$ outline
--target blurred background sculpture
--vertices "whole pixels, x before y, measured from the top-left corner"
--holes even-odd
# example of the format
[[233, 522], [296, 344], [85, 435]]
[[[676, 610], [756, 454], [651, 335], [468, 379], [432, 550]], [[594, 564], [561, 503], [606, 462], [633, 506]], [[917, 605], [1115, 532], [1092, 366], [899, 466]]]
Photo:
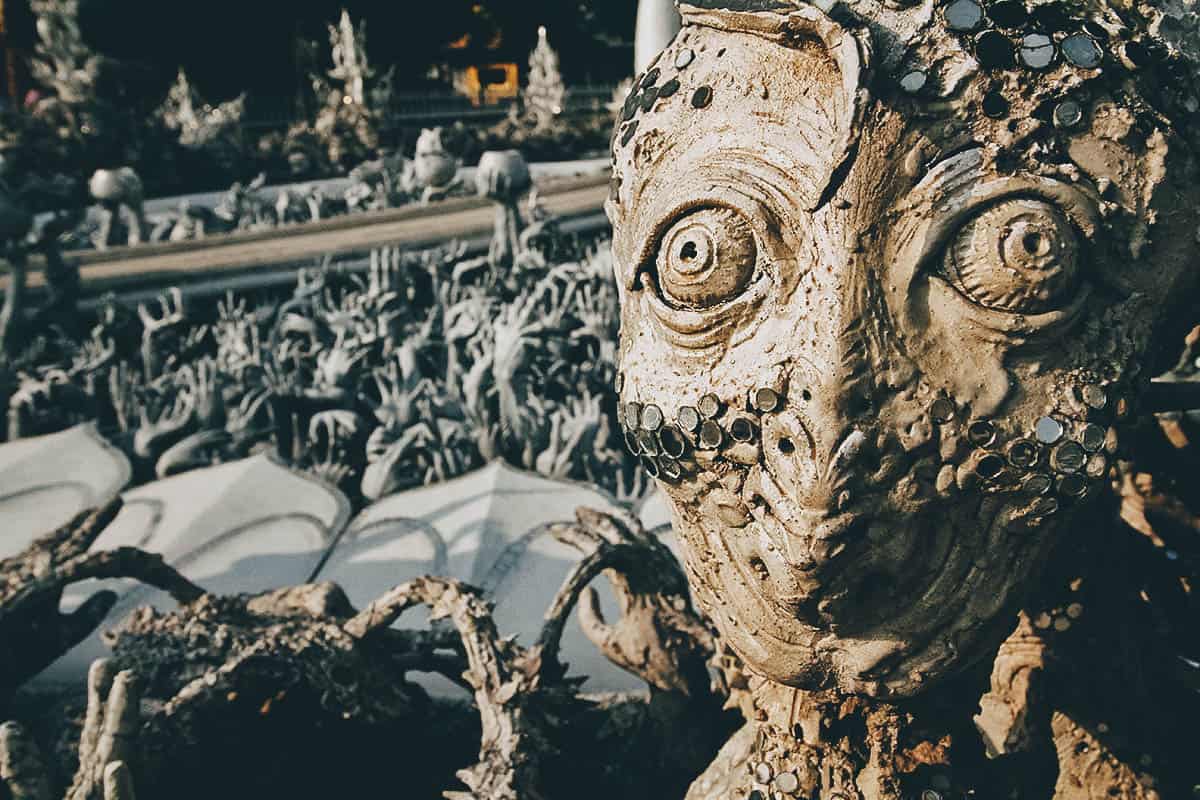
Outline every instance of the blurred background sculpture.
[[40, 89], [26, 97], [28, 118], [5, 121], [17, 132], [28, 162], [23, 167], [39, 173], [52, 172], [72, 173], [82, 168], [85, 175], [96, 167], [136, 161], [142, 142], [140, 123], [133, 108], [124, 107], [114, 62], [98, 53], [86, 42], [80, 29], [78, 0], [35, 0], [30, 5], [35, 16], [38, 39], [30, 66], [32, 77]]
[[443, 128], [424, 129], [417, 140], [414, 159], [414, 177], [422, 193], [421, 198], [423, 202], [429, 202], [445, 198], [458, 184], [457, 176], [460, 165], [459, 159], [447, 151], [444, 141]]
[[31, 62], [31, 69], [36, 80], [51, 91], [58, 100], [72, 107], [79, 106], [94, 99], [101, 69], [101, 57], [85, 43], [79, 25], [79, 0], [35, 0], [30, 4], [35, 14], [38, 37], [37, 52], [38, 57]]
[[520, 235], [524, 227], [519, 208], [519, 199], [531, 190], [532, 184], [528, 166], [518, 150], [485, 153], [481, 158], [476, 174], [476, 189], [479, 196], [491, 199], [496, 205], [494, 232], [488, 258], [493, 270], [512, 267], [516, 256], [520, 251]]
[[366, 31], [365, 22], [361, 22], [356, 28], [347, 10], [343, 10], [337, 26], [330, 26], [329, 32], [334, 66], [329, 72], [329, 76], [342, 85], [350, 104], [367, 106], [366, 82], [376, 74], [370, 65], [366, 50]]
[[565, 97], [565, 88], [559, 67], [559, 56], [549, 43], [547, 30], [544, 26], [538, 28], [538, 41], [530, 56], [527, 83], [522, 94], [522, 99], [526, 113], [534, 120], [536, 129], [553, 128], [564, 109]]
[[749, 722], [692, 790], [692, 798], [787, 796], [892, 799], [911, 797], [1183, 797], [1197, 784], [1196, 764], [1183, 747], [1199, 711], [1193, 560], [1153, 550], [1113, 519], [1113, 496], [1151, 377], [1171, 365], [1158, 356], [1194, 319], [1199, 271], [1194, 240], [1200, 216], [1194, 64], [1156, 32], [1173, 26], [1163, 11], [1095, 1], [1078, 5], [840, 3], [826, 11], [798, 0], [699, 0], [682, 4], [684, 30], [635, 85], [614, 140], [614, 259], [623, 307], [620, 387], [626, 440], [669, 498], [697, 601], [745, 665], [738, 697]]
[[131, 167], [124, 167], [117, 169], [100, 169], [95, 172], [89, 182], [89, 191], [93, 199], [100, 203], [101, 221], [93, 240], [97, 249], [106, 249], [124, 232], [123, 244], [134, 246], [143, 242], [147, 234], [144, 210], [144, 192], [141, 179]]
[[213, 106], [204, 101], [189, 81], [185, 71], [181, 68], [175, 81], [158, 113], [166, 127], [178, 134], [180, 143], [187, 148], [202, 148], [210, 146], [220, 138], [231, 135], [236, 137], [245, 111], [246, 96], [243, 94], [229, 101]]
[[311, 82], [319, 107], [312, 129], [322, 142], [330, 163], [347, 168], [366, 160], [378, 150], [381, 130], [387, 126], [393, 98], [391, 89], [392, 71], [380, 75], [369, 65], [365, 22], [355, 26], [347, 11], [343, 11], [338, 24], [329, 26], [332, 66], [325, 75], [311, 75]]

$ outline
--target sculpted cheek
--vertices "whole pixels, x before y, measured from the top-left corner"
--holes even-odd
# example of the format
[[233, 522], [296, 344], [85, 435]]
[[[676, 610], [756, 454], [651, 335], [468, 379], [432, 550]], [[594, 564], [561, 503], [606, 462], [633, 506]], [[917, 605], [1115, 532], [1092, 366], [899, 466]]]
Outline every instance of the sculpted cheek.
[[[954, 289], [943, 285], [927, 284], [922, 291], [915, 292], [911, 303], [909, 331], [913, 357], [929, 381], [943, 388], [961, 404], [969, 406], [980, 416], [991, 416], [1002, 406], [1011, 389], [1011, 379], [1005, 364], [1008, 347], [963, 315], [954, 313], [957, 304], [950, 296]], [[972, 369], [962, 369], [963, 364], [970, 364]]]

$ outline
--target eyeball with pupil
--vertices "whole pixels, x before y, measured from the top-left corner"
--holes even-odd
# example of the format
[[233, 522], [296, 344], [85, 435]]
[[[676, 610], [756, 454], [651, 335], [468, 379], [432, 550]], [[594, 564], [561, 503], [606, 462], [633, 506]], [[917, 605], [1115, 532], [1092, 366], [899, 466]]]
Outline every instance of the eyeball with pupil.
[[666, 299], [680, 305], [699, 307], [711, 306], [736, 297], [748, 287], [754, 274], [757, 258], [757, 244], [749, 222], [734, 210], [723, 208], [707, 208], [690, 213], [671, 227], [662, 239], [656, 262], [659, 285]]
[[1073, 226], [1057, 208], [1044, 201], [1026, 198], [1004, 200], [976, 215], [960, 229], [947, 252], [946, 269], [958, 288], [973, 301], [985, 307], [1019, 313], [1035, 313], [1053, 309], [1078, 279], [1078, 240]]

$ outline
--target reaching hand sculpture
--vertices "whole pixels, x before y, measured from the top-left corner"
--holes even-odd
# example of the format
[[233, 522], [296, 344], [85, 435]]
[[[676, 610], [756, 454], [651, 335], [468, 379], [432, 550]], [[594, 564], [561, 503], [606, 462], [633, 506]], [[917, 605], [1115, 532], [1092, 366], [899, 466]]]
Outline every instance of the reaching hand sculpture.
[[478, 195], [493, 200], [496, 205], [496, 215], [492, 242], [489, 251], [488, 261], [494, 270], [510, 267], [520, 251], [520, 234], [523, 226], [517, 200], [531, 188], [532, 180], [528, 166], [519, 151], [490, 151], [482, 155], [476, 174], [476, 187]]
[[[1183, 56], [1154, 32], [1177, 28], [1103, 2], [1027, 5], [1011, 1], [805, 3], [800, 0], [697, 0], [681, 4], [685, 28], [631, 91], [614, 138], [614, 177], [609, 209], [623, 310], [621, 416], [629, 444], [669, 497], [696, 597], [751, 673], [759, 736], [748, 770], [708, 780], [710, 788], [833, 797], [895, 798], [932, 785], [911, 781], [922, 763], [876, 719], [856, 734], [868, 756], [838, 755], [817, 698], [858, 699], [863, 708], [905, 708], [988, 660], [1062, 559], [1082, 558], [1087, 514], [1105, 494], [1125, 431], [1154, 372], [1155, 349], [1195, 311], [1198, 186], [1195, 85]], [[1122, 797], [1151, 797], [1154, 783], [1129, 779], [1140, 770], [1182, 787], [1188, 765], [1094, 769], [1060, 751], [1057, 797], [1094, 797], [1066, 787], [1073, 769], [1090, 770], [1078, 783]], [[1021, 669], [998, 663], [992, 694], [1003, 695]], [[945, 785], [959, 792], [975, 786], [961, 773]], [[1013, 644], [1001, 657], [1024, 653], [1045, 653]], [[1131, 756], [1106, 745], [1115, 765]], [[1070, 737], [1055, 723], [1056, 744]]]
[[[73, 781], [65, 793], [65, 800], [132, 800], [136, 797], [131, 770], [128, 761], [136, 756], [140, 711], [141, 693], [138, 679], [129, 671], [116, 672], [109, 660], [99, 660], [93, 663], [88, 675], [87, 707], [79, 742], [79, 765]], [[0, 726], [0, 784], [10, 797], [32, 800], [49, 800], [53, 797], [51, 773], [42, 754], [30, 733], [19, 723], [7, 722]]]
[[164, 344], [186, 326], [187, 317], [182, 292], [178, 287], [172, 287], [158, 298], [160, 313], [156, 315], [148, 305], [139, 303], [138, 314], [142, 324], [142, 346], [141, 351], [144, 373], [150, 379], [157, 378], [170, 358], [170, 348]]

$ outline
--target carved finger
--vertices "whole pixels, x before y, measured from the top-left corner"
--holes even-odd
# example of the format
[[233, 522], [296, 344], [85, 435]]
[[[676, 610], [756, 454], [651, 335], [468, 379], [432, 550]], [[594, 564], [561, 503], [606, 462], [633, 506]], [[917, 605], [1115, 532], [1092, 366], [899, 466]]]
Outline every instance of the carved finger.
[[581, 507], [576, 509], [576, 517], [582, 527], [612, 545], [617, 545], [635, 540], [640, 537], [635, 536], [630, 528], [614, 517], [599, 511], [585, 507]]
[[56, 561], [65, 561], [87, 552], [103, 532], [115, 519], [123, 506], [123, 500], [119, 495], [100, 508], [83, 512], [64, 529], [59, 529], [69, 534], [60, 543], [55, 552]]
[[308, 437], [309, 441], [316, 441], [321, 433], [328, 430], [327, 422], [323, 414], [318, 414], [311, 418], [308, 427]]
[[405, 611], [421, 602], [415, 582], [411, 582], [395, 588], [374, 601], [365, 609], [343, 625], [343, 629], [353, 637], [361, 639], [376, 631], [390, 627]]
[[184, 303], [181, 289], [178, 287], [171, 287], [168, 291], [168, 296], [173, 302], [175, 311], [174, 315], [177, 319], [182, 320], [184, 309]]
[[395, 401], [394, 385], [390, 386], [386, 383], [382, 374], [377, 369], [372, 376], [376, 385], [381, 403], [386, 403], [390, 400]]
[[65, 800], [94, 800], [105, 790], [110, 766], [118, 762], [126, 762], [132, 754], [134, 738], [140, 726], [140, 689], [132, 672], [123, 670], [112, 677], [113, 666], [105, 660], [94, 662], [89, 678], [89, 692], [87, 716], [80, 748], [79, 769]]
[[131, 772], [124, 761], [111, 763], [105, 768], [103, 778], [103, 792], [104, 800], [136, 800]]
[[7, 722], [0, 726], [0, 783], [7, 791], [12, 800], [51, 800], [51, 790], [48, 774], [36, 745], [23, 727], [16, 722]]
[[78, 757], [79, 764], [71, 789], [67, 794], [67, 800], [74, 800], [80, 788], [93, 786], [98, 778], [96, 754], [104, 725], [105, 707], [117, 672], [112, 662], [108, 659], [98, 659], [92, 663], [88, 673], [87, 690], [87, 707], [79, 744]]
[[[545, 615], [545, 621], [536, 646], [542, 654], [543, 672], [556, 663], [563, 630], [570, 612], [583, 592], [594, 578], [613, 565], [616, 560], [627, 554], [627, 548], [599, 546], [590, 552], [586, 552], [583, 558], [575, 564], [562, 583], [550, 608]], [[556, 535], [567, 526], [551, 526], [551, 533]]]
[[124, 670], [116, 675], [106, 702], [103, 721], [96, 749], [97, 766], [102, 768], [116, 761], [127, 761], [133, 754], [133, 741], [140, 725], [141, 690], [133, 671]]
[[60, 565], [53, 575], [23, 588], [9, 599], [3, 610], [5, 614], [13, 617], [48, 601], [68, 585], [89, 579], [116, 578], [131, 578], [167, 592], [181, 605], [190, 604], [204, 595], [204, 590], [194, 584], [165, 562], [161, 555], [148, 553], [134, 547], [121, 547], [113, 550], [86, 554]]
[[587, 587], [580, 597], [577, 614], [580, 625], [585, 635], [591, 643], [604, 653], [608, 655], [610, 644], [615, 635], [613, 629], [605, 621], [600, 605], [598, 592], [593, 587]]

